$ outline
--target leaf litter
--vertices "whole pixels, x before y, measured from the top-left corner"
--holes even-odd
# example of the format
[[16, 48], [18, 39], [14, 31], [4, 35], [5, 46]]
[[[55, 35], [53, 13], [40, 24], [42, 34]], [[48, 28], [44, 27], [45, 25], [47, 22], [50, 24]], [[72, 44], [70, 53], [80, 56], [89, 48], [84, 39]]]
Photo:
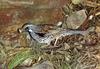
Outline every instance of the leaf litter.
[[[14, 8], [18, 8], [19, 6], [19, 9], [11, 9], [15, 11], [12, 12], [18, 11], [16, 12], [20, 11], [20, 15], [16, 18], [15, 16], [15, 21], [12, 20], [12, 16], [11, 14], [10, 16], [11, 18], [8, 19], [12, 21], [8, 23], [4, 20], [0, 20], [2, 30], [0, 30], [0, 68], [5, 69], [100, 69], [100, 28], [99, 30], [100, 24], [100, 13], [100, 4], [99, 6], [100, 1], [98, 0], [92, 1], [94, 0], [87, 0], [80, 2], [80, 0], [67, 0], [65, 1], [63, 0], [63, 2], [59, 0], [50, 2], [51, 3], [50, 5], [48, 0], [45, 0], [45, 1], [41, 3], [35, 1], [37, 4], [32, 5], [24, 4], [21, 6], [21, 3], [25, 0], [23, 0], [19, 3], [20, 5], [8, 4], [7, 2], [6, 5], [1, 5], [0, 10], [1, 10], [11, 7], [11, 5], [14, 5]], [[25, 22], [32, 22], [37, 25], [40, 23], [44, 28], [42, 28], [42, 32], [48, 33], [48, 31], [53, 29], [51, 28], [55, 28], [52, 30], [56, 30], [59, 28], [66, 29], [70, 29], [75, 31], [78, 30], [85, 30], [90, 27], [95, 27], [94, 31], [84, 36], [75, 34], [76, 35], [69, 35], [61, 38], [57, 40], [56, 47], [54, 45], [55, 40], [52, 41], [50, 45], [42, 44], [39, 43], [29, 37], [27, 33], [23, 32], [24, 33], [14, 33], [19, 31], [16, 30], [19, 29], [23, 24], [24, 26]], [[26, 12], [22, 14], [20, 7], [22, 8], [29, 7], [28, 12]], [[27, 15], [29, 11], [32, 16], [33, 14], [36, 16], [32, 17], [31, 15], [28, 15], [25, 19], [23, 14], [27, 13]], [[9, 12], [6, 12], [2, 15], [0, 16], [4, 16], [3, 19], [9, 17], [9, 16], [10, 15], [5, 15], [6, 13], [9, 14]], [[55, 9], [59, 9], [59, 5], [60, 7], [60, 11], [58, 14], [55, 14], [59, 11], [57, 10], [56, 11], [52, 9], [52, 7]], [[62, 22], [62, 25], [59, 27], [56, 26], [58, 22]], [[47, 15], [49, 11], [51, 11], [53, 10], [53, 13], [50, 17], [50, 15]], [[50, 24], [42, 24], [46, 22], [51, 23], [51, 27]], [[38, 8], [41, 12], [36, 12]], [[36, 17], [40, 18], [43, 20], [39, 19], [37, 21]], [[14, 1], [11, 2], [16, 3], [20, 2], [18, 1], [14, 2]], [[14, 29], [12, 31], [12, 27], [17, 27]], [[57, 4], [57, 7], [55, 7], [55, 4]], [[17, 15], [15, 12], [13, 15]], [[11, 0], [6, 0], [10, 2]], [[50, 19], [53, 17], [55, 19]], [[39, 6], [34, 6], [34, 5], [38, 5]], [[34, 11], [35, 12], [30, 12], [30, 11]], [[1, 4], [5, 4], [4, 2]], [[34, 8], [39, 7], [36, 9]], [[46, 18], [41, 18], [43, 17], [45, 17]], [[6, 10], [8, 11], [10, 9]], [[47, 14], [44, 13], [47, 12]], [[39, 16], [40, 14], [41, 16], [41, 17]], [[5, 24], [3, 23], [4, 21], [5, 23]], [[43, 26], [47, 25], [46, 26], [46, 27]], [[16, 36], [13, 35], [16, 34]], [[63, 3], [65, 2], [66, 4]], [[86, 11], [81, 11], [84, 10]], [[11, 38], [13, 37], [14, 39]], [[44, 6], [43, 4], [44, 2]], [[42, 9], [41, 7], [42, 5]], [[42, 11], [42, 15], [41, 13]], [[5, 27], [6, 25], [6, 29]]]

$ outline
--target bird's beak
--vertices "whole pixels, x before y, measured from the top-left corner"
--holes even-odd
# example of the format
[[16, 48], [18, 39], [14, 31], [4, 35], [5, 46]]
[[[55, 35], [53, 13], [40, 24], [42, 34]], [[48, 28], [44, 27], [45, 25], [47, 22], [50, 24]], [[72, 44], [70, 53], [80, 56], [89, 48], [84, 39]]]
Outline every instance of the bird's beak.
[[26, 31], [22, 28], [20, 28], [16, 31], [18, 31], [18, 33], [22, 33]]

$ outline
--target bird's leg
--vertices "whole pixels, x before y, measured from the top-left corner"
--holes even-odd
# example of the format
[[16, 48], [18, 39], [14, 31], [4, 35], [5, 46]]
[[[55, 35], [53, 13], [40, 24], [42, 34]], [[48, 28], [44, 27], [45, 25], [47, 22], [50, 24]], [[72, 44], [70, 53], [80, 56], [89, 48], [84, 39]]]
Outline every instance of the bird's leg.
[[56, 39], [54, 43], [54, 47], [55, 47], [59, 38], [60, 37], [56, 37]]

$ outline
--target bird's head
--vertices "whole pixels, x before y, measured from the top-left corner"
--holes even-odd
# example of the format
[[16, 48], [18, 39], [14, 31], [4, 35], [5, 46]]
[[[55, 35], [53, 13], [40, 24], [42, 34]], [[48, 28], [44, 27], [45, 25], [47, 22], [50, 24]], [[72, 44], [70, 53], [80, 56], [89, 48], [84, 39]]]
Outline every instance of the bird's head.
[[20, 28], [18, 30], [19, 33], [26, 32], [30, 32], [34, 31], [35, 33], [36, 27], [36, 26], [30, 23], [27, 23], [25, 24]]

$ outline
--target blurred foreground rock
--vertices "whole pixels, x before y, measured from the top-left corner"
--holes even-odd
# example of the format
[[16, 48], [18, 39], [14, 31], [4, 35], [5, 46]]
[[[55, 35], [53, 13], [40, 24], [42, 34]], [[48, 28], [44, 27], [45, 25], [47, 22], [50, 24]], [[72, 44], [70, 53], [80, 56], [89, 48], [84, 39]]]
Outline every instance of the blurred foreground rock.
[[49, 61], [44, 61], [44, 62], [37, 64], [38, 63], [32, 65], [34, 66], [30, 67], [26, 67], [16, 68], [19, 69], [54, 69], [53, 64]]
[[44, 62], [40, 64], [35, 64], [31, 67], [34, 67], [30, 69], [54, 69], [53, 64], [51, 62], [47, 61]]

